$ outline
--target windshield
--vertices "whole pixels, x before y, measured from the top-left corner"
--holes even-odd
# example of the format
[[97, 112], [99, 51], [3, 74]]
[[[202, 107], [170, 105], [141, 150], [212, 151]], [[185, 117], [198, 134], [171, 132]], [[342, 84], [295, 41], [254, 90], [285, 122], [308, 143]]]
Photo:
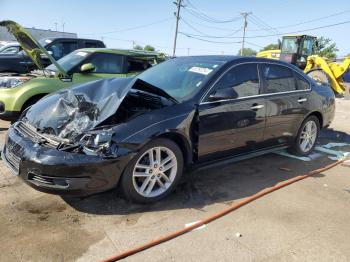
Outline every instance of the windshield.
[[283, 40], [282, 47], [282, 53], [297, 53], [298, 46], [297, 39], [295, 38], [286, 38]]
[[[90, 52], [80, 51], [76, 50], [60, 59], [56, 62], [66, 71], [64, 72], [69, 72], [70, 70], [81, 62], [86, 58], [92, 54]], [[52, 64], [46, 68], [47, 70], [56, 71], [57, 71], [57, 68]]]
[[224, 63], [219, 61], [204, 61], [185, 59], [173, 59], [169, 60], [147, 70], [139, 75], [138, 78], [156, 87], [161, 89], [177, 100], [182, 101], [189, 99], [195, 95], [215, 71]]

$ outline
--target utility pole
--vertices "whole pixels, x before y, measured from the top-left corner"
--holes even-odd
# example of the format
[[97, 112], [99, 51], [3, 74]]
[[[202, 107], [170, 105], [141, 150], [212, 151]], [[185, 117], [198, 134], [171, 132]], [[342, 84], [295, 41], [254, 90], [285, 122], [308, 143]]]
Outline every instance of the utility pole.
[[173, 56], [175, 56], [176, 51], [176, 47], [178, 31], [178, 26], [180, 17], [180, 13], [181, 5], [182, 0], [176, 0], [178, 1], [173, 3], [177, 6], [176, 19], [176, 26], [174, 39], [173, 52]]
[[187, 54], [189, 57], [190, 53], [190, 48], [187, 48]]
[[245, 38], [246, 30], [248, 23], [247, 24], [247, 19], [248, 15], [252, 14], [252, 12], [244, 12], [240, 14], [244, 17], [243, 37], [242, 40], [242, 45], [240, 55], [242, 56], [244, 55], [243, 50], [244, 50]]
[[53, 23], [55, 24], [55, 30], [57, 33], [58, 28], [57, 27], [58, 23], [57, 22]]

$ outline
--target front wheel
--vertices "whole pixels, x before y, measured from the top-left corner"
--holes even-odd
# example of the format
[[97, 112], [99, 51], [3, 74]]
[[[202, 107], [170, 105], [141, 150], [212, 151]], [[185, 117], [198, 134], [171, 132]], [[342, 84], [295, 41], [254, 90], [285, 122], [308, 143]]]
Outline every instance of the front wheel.
[[164, 197], [173, 191], [180, 179], [183, 171], [183, 156], [181, 151], [177, 144], [167, 139], [155, 139], [142, 148], [138, 154], [133, 158], [124, 171], [121, 182], [122, 190], [127, 198], [132, 201], [142, 203], [149, 203], [157, 201]]
[[320, 129], [320, 124], [319, 119], [315, 116], [309, 116], [308, 118], [304, 120], [299, 130], [293, 146], [292, 151], [298, 155], [305, 156], [309, 155], [313, 150], [316, 144]]

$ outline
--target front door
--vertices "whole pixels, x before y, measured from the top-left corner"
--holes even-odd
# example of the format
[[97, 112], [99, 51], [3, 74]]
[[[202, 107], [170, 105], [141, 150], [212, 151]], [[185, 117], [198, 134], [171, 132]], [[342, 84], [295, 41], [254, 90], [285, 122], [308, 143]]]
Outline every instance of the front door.
[[[265, 126], [265, 102], [264, 98], [260, 97], [260, 84], [257, 67], [257, 63], [247, 63], [234, 66], [223, 74], [204, 100], [199, 106], [199, 136], [198, 147], [199, 161], [204, 161], [222, 157], [231, 156], [259, 149], [263, 138], [263, 134]], [[225, 94], [227, 97], [221, 97], [217, 94]]]
[[[86, 82], [96, 80], [101, 78], [122, 77], [127, 77], [126, 64], [126, 56], [116, 54], [95, 52], [87, 58], [82, 62], [74, 69], [75, 73], [73, 75], [73, 83], [79, 83]], [[80, 72], [80, 65], [90, 63], [94, 65], [94, 70], [86, 72]]]

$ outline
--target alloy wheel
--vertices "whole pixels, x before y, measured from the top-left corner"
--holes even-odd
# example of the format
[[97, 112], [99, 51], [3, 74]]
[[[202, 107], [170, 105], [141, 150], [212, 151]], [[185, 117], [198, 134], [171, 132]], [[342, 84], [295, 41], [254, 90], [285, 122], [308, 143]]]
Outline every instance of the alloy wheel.
[[134, 167], [132, 177], [133, 186], [138, 193], [144, 197], [151, 198], [159, 196], [166, 192], [173, 183], [175, 179], [177, 173], [178, 163], [177, 159], [173, 151], [166, 147], [153, 147], [146, 151], [137, 161]]
[[300, 134], [299, 146], [301, 151], [306, 152], [310, 151], [313, 147], [316, 141], [318, 133], [317, 135], [317, 131], [318, 132], [316, 123], [313, 121], [311, 120], [307, 122], [304, 127]]

